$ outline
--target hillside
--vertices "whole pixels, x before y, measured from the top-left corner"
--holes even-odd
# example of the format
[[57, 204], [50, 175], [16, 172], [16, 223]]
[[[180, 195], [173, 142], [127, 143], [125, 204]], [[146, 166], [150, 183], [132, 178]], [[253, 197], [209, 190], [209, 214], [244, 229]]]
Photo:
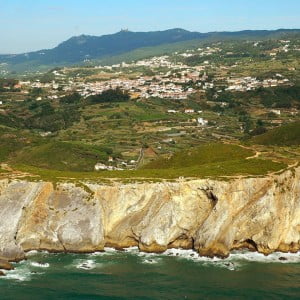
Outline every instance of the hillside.
[[[295, 34], [299, 34], [299, 30], [285, 30], [267, 31], [263, 30], [259, 31], [221, 32], [201, 33], [195, 32], [191, 32], [181, 29], [171, 29], [166, 31], [146, 32], [141, 32], [121, 31], [112, 35], [94, 36], [84, 35], [73, 37], [52, 49], [46, 49], [38, 51], [15, 55], [0, 55], [0, 63], [4, 63], [7, 70], [12, 71], [25, 71], [38, 69], [45, 70], [51, 67], [78, 64], [88, 61], [105, 59], [105, 61], [116, 56], [130, 57], [130, 59], [135, 59], [135, 53], [133, 51], [146, 48], [145, 57], [154, 54], [161, 54], [165, 53], [165, 48], [156, 48], [162, 45], [170, 45], [174, 44], [174, 50], [178, 49], [178, 43], [190, 42], [194, 40], [199, 41], [217, 41], [227, 39], [241, 39], [246, 40], [285, 37]], [[142, 58], [141, 53], [137, 53], [139, 58]], [[152, 54], [151, 47], [154, 47]], [[172, 47], [167, 47], [170, 51]]]
[[102, 171], [98, 172], [92, 171], [94, 163], [106, 157], [105, 149], [98, 149], [84, 145], [77, 145], [69, 143], [52, 143], [30, 149], [24, 151], [16, 157], [13, 167], [20, 171], [32, 174], [38, 178], [55, 182], [63, 178], [71, 178], [76, 181], [81, 180], [89, 180], [100, 181], [112, 179], [127, 180], [139, 180], [146, 181], [150, 180], [177, 179], [180, 177], [197, 178], [213, 178], [258, 175], [264, 175], [270, 172], [277, 172], [287, 167], [286, 163], [278, 162], [267, 159], [258, 159], [254, 157], [254, 152], [236, 145], [216, 144], [218, 143], [207, 144], [188, 150], [180, 151], [176, 153], [170, 158], [159, 158], [139, 169], [135, 170], [111, 171]]
[[110, 150], [110, 148], [90, 146], [85, 144], [65, 142], [52, 142], [30, 148], [26, 148], [15, 158], [15, 162], [26, 164], [47, 169], [53, 169], [65, 171], [91, 171], [97, 162], [102, 161], [107, 161]]
[[252, 142], [256, 144], [268, 145], [287, 146], [300, 145], [300, 122], [295, 122], [290, 124], [284, 125], [282, 126], [269, 131], [262, 135], [260, 135], [252, 139]]
[[99, 37], [95, 36], [83, 35], [73, 37], [68, 40], [63, 42], [53, 49], [46, 49], [38, 51], [17, 55], [6, 55], [0, 56], [0, 62], [8, 63], [11, 66], [15, 66], [16, 68], [37, 67], [45, 66], [66, 65], [81, 63], [86, 60], [97, 59], [105, 57], [117, 55], [131, 51], [138, 48], [155, 46], [163, 44], [172, 43], [183, 41], [196, 39], [205, 37], [205, 35], [199, 33], [195, 33], [180, 29], [171, 29], [171, 30], [152, 32], [132, 32], [123, 30], [117, 33], [109, 35], [104, 35]]

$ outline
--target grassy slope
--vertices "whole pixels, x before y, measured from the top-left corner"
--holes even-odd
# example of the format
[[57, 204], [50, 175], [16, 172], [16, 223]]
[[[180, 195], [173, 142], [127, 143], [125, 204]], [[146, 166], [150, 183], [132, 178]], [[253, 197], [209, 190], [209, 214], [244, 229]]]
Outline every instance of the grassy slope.
[[17, 130], [10, 128], [11, 127], [0, 126], [0, 162], [4, 162], [8, 160], [11, 156], [13, 156], [16, 151], [20, 150], [25, 147], [31, 145], [31, 146], [36, 145], [38, 144], [40, 139], [37, 137], [28, 133], [27, 131]]
[[174, 155], [170, 158], [161, 158], [151, 163], [144, 167], [146, 169], [174, 169], [201, 166], [201, 165], [231, 160], [242, 159], [249, 156], [254, 155], [252, 151], [234, 145], [220, 144], [208, 144], [203, 146], [192, 149], [179, 152]]
[[255, 144], [270, 145], [287, 146], [300, 145], [300, 122], [294, 122], [296, 123], [291, 123], [274, 129], [269, 131], [262, 135], [254, 137], [251, 142]]
[[52, 169], [64, 171], [86, 171], [93, 170], [95, 163], [102, 161], [107, 160], [108, 156], [104, 149], [102, 149], [92, 146], [77, 143], [57, 142], [52, 142], [28, 149], [25, 148], [22, 152], [18, 154], [14, 161], [15, 163], [19, 163], [47, 169]]
[[152, 179], [175, 179], [182, 176], [187, 177], [195, 177], [197, 178], [212, 177], [216, 178], [222, 176], [245, 175], [263, 175], [270, 171], [279, 171], [286, 165], [268, 160], [252, 159], [245, 159], [253, 154], [253, 151], [246, 150], [238, 146], [219, 144], [208, 144], [197, 148], [175, 154], [172, 159], [161, 159], [148, 165], [142, 169], [130, 171], [130, 170], [123, 171], [85, 172], [77, 172], [50, 170], [38, 168], [31, 165], [29, 160], [27, 165], [22, 164], [15, 167], [25, 171], [39, 175], [44, 179], [49, 180], [56, 180], [60, 177], [68, 178], [94, 180], [101, 180], [109, 178], [118, 178], [128, 180], [135, 178]]

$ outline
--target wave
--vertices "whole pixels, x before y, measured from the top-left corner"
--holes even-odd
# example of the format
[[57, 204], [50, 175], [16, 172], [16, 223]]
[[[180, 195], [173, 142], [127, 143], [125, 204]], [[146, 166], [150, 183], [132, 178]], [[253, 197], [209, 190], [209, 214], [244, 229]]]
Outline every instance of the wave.
[[30, 265], [34, 267], [45, 268], [49, 268], [50, 265], [47, 263], [41, 263], [35, 262], [31, 262]]
[[5, 273], [5, 276], [1, 277], [2, 278], [6, 280], [25, 281], [30, 281], [33, 274], [29, 268], [30, 266], [27, 261], [24, 261], [19, 263], [14, 267], [17, 267], [13, 270], [3, 272]]
[[148, 264], [157, 264], [161, 262], [161, 259], [159, 258], [153, 258], [155, 259], [151, 258], [153, 259], [146, 259], [142, 260], [143, 263]]
[[233, 261], [236, 260], [242, 260], [250, 262], [271, 263], [283, 263], [287, 264], [292, 263], [300, 263], [300, 252], [296, 253], [288, 253], [276, 252], [266, 256], [266, 255], [256, 252], [240, 251], [236, 251], [231, 254], [228, 259]]
[[194, 250], [174, 249], [169, 249], [161, 254], [140, 252], [137, 247], [130, 248], [126, 249], [125, 248], [125, 252], [144, 258], [142, 261], [144, 263], [154, 264], [159, 262], [159, 257], [174, 257], [178, 259], [183, 259], [199, 263], [204, 266], [214, 266], [227, 269], [232, 271], [237, 270], [242, 267], [247, 263], [251, 262], [262, 263], [282, 263], [287, 264], [300, 263], [300, 252], [296, 253], [286, 253], [276, 252], [271, 254], [267, 256], [263, 254], [256, 252], [251, 252], [246, 250], [238, 251], [233, 251], [228, 258], [223, 259], [223, 258], [214, 257], [212, 258], [201, 256]]
[[[200, 256], [195, 250], [169, 249], [163, 253], [152, 253], [140, 252], [138, 247], [131, 247], [121, 251], [111, 248], [105, 248], [105, 252], [98, 252], [90, 254], [86, 254], [84, 258], [74, 259], [71, 265], [66, 265], [65, 268], [75, 268], [87, 271], [106, 266], [109, 264], [119, 263], [119, 256], [124, 255], [132, 255], [138, 257], [139, 263], [152, 265], [165, 263], [169, 256], [172, 259], [186, 260], [204, 267], [212, 267], [224, 268], [234, 272], [252, 263], [265, 263], [288, 264], [300, 264], [300, 252], [296, 253], [286, 253], [276, 252], [266, 256], [256, 252], [250, 252], [246, 250], [233, 251], [229, 256], [230, 257], [224, 259], [216, 257], [212, 258]], [[45, 274], [36, 272], [36, 268], [44, 269], [51, 268], [50, 263], [39, 261], [41, 252], [36, 251], [32, 251], [29, 253], [29, 259], [15, 264], [16, 269], [9, 271], [4, 271], [6, 276], [1, 277], [1, 279], [22, 281], [30, 281], [33, 275]], [[116, 256], [116, 259], [110, 258], [106, 260], [104, 255]], [[45, 255], [53, 255], [45, 252]], [[72, 254], [75, 258], [77, 254]]]
[[88, 259], [90, 260], [81, 260], [79, 261], [81, 262], [77, 263], [76, 268], [79, 269], [87, 270], [91, 270], [96, 268], [96, 262], [94, 260]]
[[26, 253], [26, 257], [30, 257], [34, 256], [38, 254], [50, 254], [50, 253], [49, 251], [41, 250], [43, 251], [39, 250], [32, 250]]

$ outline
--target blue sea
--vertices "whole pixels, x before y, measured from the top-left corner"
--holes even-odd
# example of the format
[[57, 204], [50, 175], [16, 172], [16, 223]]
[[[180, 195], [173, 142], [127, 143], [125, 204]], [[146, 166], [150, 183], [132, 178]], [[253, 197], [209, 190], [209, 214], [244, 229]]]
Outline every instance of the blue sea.
[[275, 253], [268, 256], [252, 252], [242, 251], [232, 253], [229, 258], [225, 259], [199, 257], [197, 253], [190, 250], [179, 250], [171, 249], [162, 254], [150, 254], [139, 252], [137, 248], [131, 248], [121, 252], [106, 247], [106, 251], [92, 254], [51, 254], [44, 252], [29, 252], [27, 260], [14, 264], [15, 270], [6, 272], [6, 276], [0, 279], [0, 299], [26, 300], [41, 299], [197, 299], [300, 299], [300, 253], [294, 254]]

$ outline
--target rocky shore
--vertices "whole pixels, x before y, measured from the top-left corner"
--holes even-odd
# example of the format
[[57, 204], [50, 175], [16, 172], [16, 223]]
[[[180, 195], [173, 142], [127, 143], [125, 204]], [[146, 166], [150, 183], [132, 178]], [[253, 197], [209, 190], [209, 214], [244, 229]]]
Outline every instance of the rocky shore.
[[105, 246], [120, 248], [138, 246], [141, 251], [152, 252], [162, 252], [169, 248], [195, 249], [200, 255], [227, 257], [232, 249], [247, 248], [267, 255], [275, 251], [296, 252], [300, 250], [300, 168], [289, 170], [280, 175], [272, 175], [264, 177], [232, 179], [227, 181], [211, 180], [181, 180], [176, 182], [142, 183], [104, 185], [91, 183], [62, 183], [55, 185], [49, 182], [31, 182], [19, 180], [0, 180], [0, 269], [5, 269], [9, 267], [8, 261], [18, 261], [24, 259], [28, 250], [47, 250], [51, 252], [91, 252], [103, 250]]

